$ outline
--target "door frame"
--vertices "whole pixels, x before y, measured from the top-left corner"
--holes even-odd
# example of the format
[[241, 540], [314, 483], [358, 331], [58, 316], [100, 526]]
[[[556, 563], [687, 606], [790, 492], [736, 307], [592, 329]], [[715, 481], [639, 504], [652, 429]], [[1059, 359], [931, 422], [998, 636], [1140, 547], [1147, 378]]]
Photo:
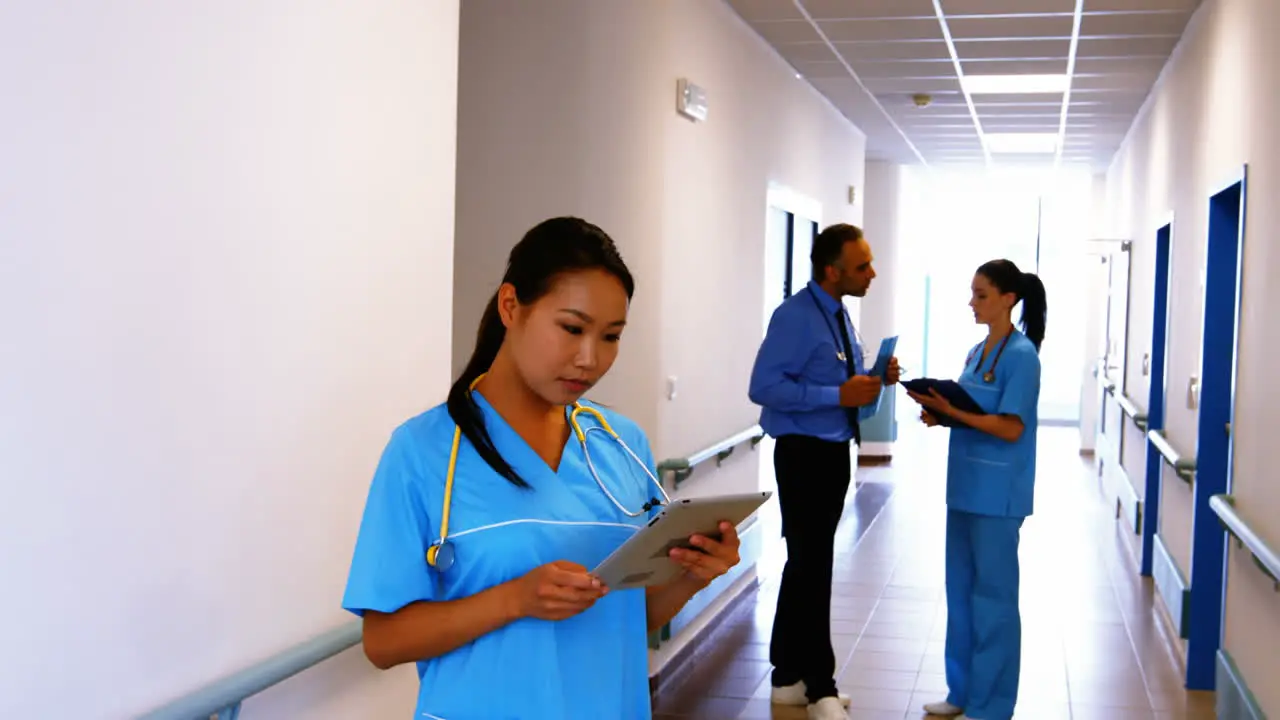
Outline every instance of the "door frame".
[[1196, 461], [1193, 491], [1192, 544], [1186, 686], [1190, 689], [1214, 689], [1216, 678], [1216, 658], [1222, 639], [1226, 584], [1226, 534], [1208, 503], [1213, 495], [1229, 493], [1232, 485], [1233, 441], [1231, 429], [1234, 417], [1247, 199], [1247, 165], [1242, 165], [1209, 195], [1205, 258], [1204, 315], [1202, 323]]
[[[1152, 337], [1149, 352], [1149, 362], [1147, 412], [1148, 432], [1164, 430], [1165, 404], [1167, 394], [1167, 370], [1170, 284], [1172, 269], [1172, 246], [1174, 227], [1174, 215], [1170, 212], [1155, 231], [1155, 248], [1153, 294]], [[1158, 530], [1163, 474], [1163, 459], [1155, 445], [1147, 441], [1146, 449], [1142, 536], [1142, 549], [1140, 563], [1140, 574], [1150, 578], [1153, 574], [1154, 543]]]

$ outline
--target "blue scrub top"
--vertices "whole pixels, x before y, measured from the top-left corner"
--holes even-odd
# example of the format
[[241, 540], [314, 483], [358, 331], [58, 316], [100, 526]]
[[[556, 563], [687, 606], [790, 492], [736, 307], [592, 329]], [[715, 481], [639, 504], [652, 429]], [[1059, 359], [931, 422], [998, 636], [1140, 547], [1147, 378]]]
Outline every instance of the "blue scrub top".
[[[630, 519], [607, 498], [590, 474], [577, 436], [571, 434], [555, 473], [478, 393], [474, 394], [496, 448], [533, 489], [518, 488], [492, 470], [464, 438], [460, 444], [453, 487], [449, 531], [457, 560], [446, 573], [430, 567], [425, 558], [428, 547], [437, 539], [454, 424], [443, 404], [410, 420], [394, 432], [372, 480], [342, 606], [360, 616], [366, 610], [391, 613], [415, 601], [442, 601], [462, 598], [519, 577], [538, 566], [562, 559], [593, 568], [659, 510]], [[630, 720], [650, 718], [646, 607], [644, 589], [612, 591], [583, 613], [562, 621], [521, 620], [481, 637], [445, 655], [417, 663], [421, 683], [415, 717], [460, 720], [611, 718]], [[642, 469], [604, 432], [588, 434], [591, 457], [602, 481], [627, 510], [635, 513], [658, 492]], [[653, 456], [645, 434], [630, 420], [595, 405], [618, 434], [654, 472]], [[576, 418], [585, 430], [596, 423], [592, 416], [580, 412]]]
[[[951, 430], [948, 461], [947, 502], [949, 508], [975, 514], [1000, 517], [1024, 517], [1032, 515], [1036, 459], [1036, 444], [1041, 373], [1040, 358], [1033, 343], [1022, 333], [1014, 332], [996, 363], [998, 347], [982, 359], [982, 344], [976, 346], [958, 382], [988, 414], [1018, 415], [1025, 428], [1018, 440], [1011, 443], [980, 431], [959, 426]], [[994, 364], [994, 382], [986, 383], [982, 377]]]

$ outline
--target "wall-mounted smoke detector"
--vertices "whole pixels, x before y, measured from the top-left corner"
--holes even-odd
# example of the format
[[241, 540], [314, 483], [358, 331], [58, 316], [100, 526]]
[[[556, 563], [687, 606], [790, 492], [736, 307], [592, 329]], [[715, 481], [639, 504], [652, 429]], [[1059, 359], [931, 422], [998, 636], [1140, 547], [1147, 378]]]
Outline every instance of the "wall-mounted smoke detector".
[[916, 107], [921, 108], [925, 108], [931, 104], [932, 99], [931, 95], [923, 93], [919, 93], [912, 95], [912, 100]]

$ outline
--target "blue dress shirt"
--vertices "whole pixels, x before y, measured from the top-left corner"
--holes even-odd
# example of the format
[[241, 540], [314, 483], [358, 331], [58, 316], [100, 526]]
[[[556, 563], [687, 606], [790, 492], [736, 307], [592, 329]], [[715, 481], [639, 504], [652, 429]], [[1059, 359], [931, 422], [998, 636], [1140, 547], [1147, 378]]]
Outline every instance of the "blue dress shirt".
[[749, 388], [749, 398], [762, 408], [760, 423], [763, 430], [772, 437], [803, 435], [836, 442], [846, 442], [854, 436], [847, 409], [839, 403], [839, 389], [849, 378], [846, 362], [840, 358], [842, 353], [838, 322], [844, 323], [849, 334], [856, 374], [865, 374], [862, 349], [843, 305], [812, 281], [804, 289], [784, 301], [772, 315], [766, 335], [756, 357]]

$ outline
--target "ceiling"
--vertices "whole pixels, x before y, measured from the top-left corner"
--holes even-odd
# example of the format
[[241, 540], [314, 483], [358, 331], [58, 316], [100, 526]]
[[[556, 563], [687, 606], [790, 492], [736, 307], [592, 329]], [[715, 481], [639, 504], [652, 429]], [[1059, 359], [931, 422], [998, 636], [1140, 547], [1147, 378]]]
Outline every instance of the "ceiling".
[[[868, 136], [868, 158], [927, 165], [1045, 162], [1088, 165], [1101, 170], [1109, 164], [1200, 0], [727, 0], [730, 5], [805, 78]], [[983, 75], [1057, 75], [1062, 87], [1046, 92], [990, 94], [964, 85]], [[1053, 145], [1030, 152], [1006, 152], [996, 144], [1007, 133], [1043, 135], [1012, 140], [1039, 140]], [[931, 96], [927, 107], [917, 107], [914, 94]]]

